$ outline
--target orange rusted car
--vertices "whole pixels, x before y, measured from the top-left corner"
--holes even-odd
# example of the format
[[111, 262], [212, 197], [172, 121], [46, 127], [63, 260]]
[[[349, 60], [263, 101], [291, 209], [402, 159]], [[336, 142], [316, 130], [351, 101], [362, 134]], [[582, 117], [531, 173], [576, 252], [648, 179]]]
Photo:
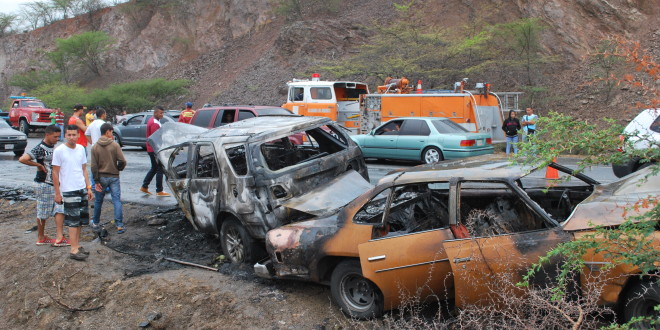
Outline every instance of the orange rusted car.
[[[405, 296], [425, 297], [433, 294], [444, 299], [453, 299], [457, 307], [489, 302], [486, 286], [493, 274], [509, 273], [513, 284], [519, 281], [530, 265], [559, 243], [572, 240], [592, 230], [593, 224], [617, 225], [624, 220], [623, 207], [646, 197], [660, 195], [660, 176], [652, 176], [646, 181], [640, 179], [649, 171], [635, 173], [611, 184], [602, 184], [584, 175], [575, 175], [572, 180], [548, 187], [547, 180], [534, 169], [513, 165], [495, 155], [478, 158], [420, 166], [389, 174], [374, 188], [354, 172], [347, 172], [328, 184], [289, 201], [285, 206], [308, 215], [308, 220], [294, 223], [268, 231], [266, 238], [269, 261], [255, 264], [255, 271], [261, 276], [307, 280], [330, 285], [333, 299], [346, 314], [358, 318], [377, 317], [385, 311], [399, 307]], [[625, 304], [626, 318], [651, 313], [654, 305], [660, 303], [660, 292], [654, 282], [634, 276], [639, 270], [618, 266], [610, 271], [611, 278], [607, 283], [600, 298], [602, 304]], [[597, 273], [606, 260], [599, 256], [585, 256], [587, 266], [584, 273]], [[551, 164], [564, 175], [570, 175], [571, 169], [557, 164]], [[636, 295], [642, 286], [650, 287], [643, 296]], [[628, 216], [645, 209], [628, 210]]]

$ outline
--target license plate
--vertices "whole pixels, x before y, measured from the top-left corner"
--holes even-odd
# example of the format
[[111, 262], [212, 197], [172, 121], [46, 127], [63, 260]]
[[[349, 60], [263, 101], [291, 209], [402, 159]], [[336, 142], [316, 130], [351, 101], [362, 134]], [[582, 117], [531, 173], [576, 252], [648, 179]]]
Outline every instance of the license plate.
[[14, 145], [12, 144], [5, 144], [4, 147], [6, 149], [13, 149], [14, 147]]
[[482, 140], [477, 140], [476, 143], [477, 146], [482, 146], [484, 145], [484, 141]]

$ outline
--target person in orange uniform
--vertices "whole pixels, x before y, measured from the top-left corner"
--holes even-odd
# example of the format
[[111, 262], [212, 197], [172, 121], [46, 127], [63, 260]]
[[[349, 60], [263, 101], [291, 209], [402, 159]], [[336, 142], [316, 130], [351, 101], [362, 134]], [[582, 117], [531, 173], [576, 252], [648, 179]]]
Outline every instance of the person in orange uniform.
[[178, 122], [186, 123], [190, 123], [195, 113], [196, 112], [192, 109], [193, 103], [189, 102], [186, 103], [186, 108], [181, 112], [179, 118], [178, 117]]
[[86, 148], [88, 142], [85, 133], [87, 127], [81, 117], [86, 107], [85, 108], [82, 104], [78, 104], [74, 106], [74, 110], [73, 114], [68, 121], [68, 125], [78, 126], [78, 135], [77, 144], [78, 144]]

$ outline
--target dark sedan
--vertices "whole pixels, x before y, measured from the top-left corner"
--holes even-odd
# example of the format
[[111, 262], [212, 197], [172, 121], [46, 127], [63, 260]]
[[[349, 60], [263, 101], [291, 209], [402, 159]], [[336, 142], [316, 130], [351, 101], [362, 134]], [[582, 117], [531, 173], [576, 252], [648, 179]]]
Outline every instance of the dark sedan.
[[[153, 110], [141, 112], [127, 115], [125, 120], [118, 124], [114, 125], [114, 130], [113, 134], [117, 143], [121, 146], [139, 146], [146, 150], [146, 128], [148, 120], [153, 116]], [[180, 111], [172, 110], [168, 110], [160, 121], [162, 125], [172, 122], [177, 122]]]
[[0, 120], [0, 152], [11, 152], [13, 151], [16, 156], [21, 156], [24, 152], [27, 145], [27, 137], [25, 134], [10, 127], [8, 123], [4, 120]]

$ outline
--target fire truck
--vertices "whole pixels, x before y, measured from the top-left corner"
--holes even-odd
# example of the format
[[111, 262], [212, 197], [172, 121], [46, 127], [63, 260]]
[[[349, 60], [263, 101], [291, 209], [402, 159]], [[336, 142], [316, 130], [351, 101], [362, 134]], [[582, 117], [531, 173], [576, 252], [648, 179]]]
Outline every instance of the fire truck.
[[475, 83], [475, 90], [464, 89], [468, 79], [455, 83], [453, 90], [421, 90], [421, 80], [414, 91], [407, 78], [394, 79], [388, 78], [383, 86], [378, 86], [378, 94], [363, 95], [360, 101], [360, 133], [367, 133], [381, 124], [392, 119], [403, 117], [441, 117], [448, 118], [471, 132], [491, 134], [493, 142], [500, 142], [505, 140], [504, 133], [501, 129], [503, 122], [501, 99], [494, 93], [490, 92], [490, 84], [484, 83]]
[[321, 81], [319, 74], [313, 74], [311, 80], [304, 80], [294, 79], [287, 83], [288, 87], [288, 93], [287, 102], [281, 106], [297, 114], [307, 116], [318, 116], [327, 117], [337, 122], [353, 132], [357, 133], [359, 126], [359, 119], [360, 109], [359, 102], [360, 96], [369, 93], [367, 84], [359, 82], [345, 81]]
[[50, 114], [56, 110], [47, 108], [43, 102], [34, 97], [22, 96], [9, 96], [13, 100], [9, 114], [9, 119], [8, 121], [11, 126], [26, 134], [26, 135], [32, 130], [43, 128], [51, 124]]

